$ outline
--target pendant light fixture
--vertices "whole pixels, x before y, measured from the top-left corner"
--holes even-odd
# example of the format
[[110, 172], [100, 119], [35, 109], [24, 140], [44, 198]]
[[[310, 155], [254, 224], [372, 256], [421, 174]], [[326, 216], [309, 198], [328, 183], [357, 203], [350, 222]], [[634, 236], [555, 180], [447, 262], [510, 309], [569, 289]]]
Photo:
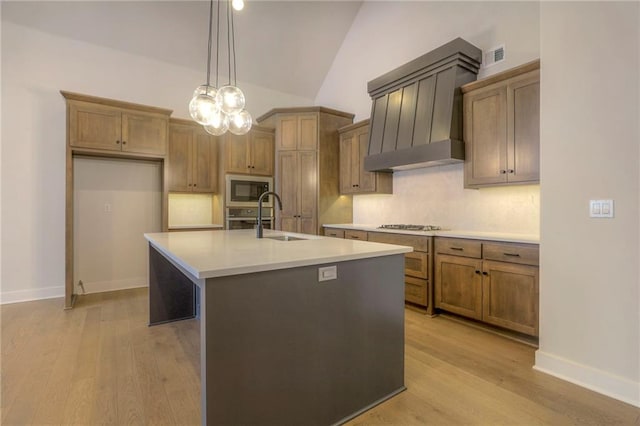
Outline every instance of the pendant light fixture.
[[[245, 109], [245, 98], [243, 92], [237, 87], [236, 72], [235, 41], [233, 11], [231, 6], [232, 0], [223, 0], [226, 4], [227, 30], [228, 83], [218, 89], [219, 66], [220, 24], [220, 0], [216, 0], [217, 7], [216, 44], [216, 86], [211, 85], [210, 77], [211, 55], [213, 40], [213, 0], [210, 0], [209, 23], [209, 29], [206, 84], [201, 85], [195, 90], [189, 105], [189, 111], [191, 116], [195, 121], [204, 126], [205, 130], [212, 135], [219, 136], [229, 131], [234, 134], [241, 135], [248, 133], [252, 125], [252, 117]], [[238, 2], [238, 0], [234, 0], [234, 9]]]

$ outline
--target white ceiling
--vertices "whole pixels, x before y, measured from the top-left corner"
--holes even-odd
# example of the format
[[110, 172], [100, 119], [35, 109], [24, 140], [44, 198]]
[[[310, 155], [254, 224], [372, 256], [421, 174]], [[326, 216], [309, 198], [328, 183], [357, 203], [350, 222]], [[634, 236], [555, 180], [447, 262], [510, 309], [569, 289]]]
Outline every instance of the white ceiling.
[[[10, 1], [2, 0], [2, 20], [35, 28], [41, 31], [171, 63], [202, 71], [203, 83], [205, 79], [207, 46], [209, 1]], [[285, 1], [245, 0], [246, 4], [243, 10], [234, 14], [234, 22], [236, 38], [237, 80], [304, 97], [315, 97], [363, 1]], [[221, 60], [221, 83], [226, 83], [226, 26], [223, 13]]]

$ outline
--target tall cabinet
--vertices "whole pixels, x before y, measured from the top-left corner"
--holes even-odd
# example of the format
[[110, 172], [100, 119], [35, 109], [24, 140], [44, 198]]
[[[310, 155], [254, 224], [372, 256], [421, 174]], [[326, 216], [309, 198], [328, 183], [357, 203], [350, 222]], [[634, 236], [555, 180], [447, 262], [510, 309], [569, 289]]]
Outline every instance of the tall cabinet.
[[275, 189], [282, 200], [282, 211], [276, 209], [276, 228], [285, 231], [312, 234], [320, 234], [324, 223], [346, 223], [352, 221], [352, 196], [340, 196], [340, 166], [339, 155], [340, 147], [338, 129], [353, 122], [353, 114], [321, 107], [303, 107], [274, 109], [257, 119], [261, 126], [275, 128]]

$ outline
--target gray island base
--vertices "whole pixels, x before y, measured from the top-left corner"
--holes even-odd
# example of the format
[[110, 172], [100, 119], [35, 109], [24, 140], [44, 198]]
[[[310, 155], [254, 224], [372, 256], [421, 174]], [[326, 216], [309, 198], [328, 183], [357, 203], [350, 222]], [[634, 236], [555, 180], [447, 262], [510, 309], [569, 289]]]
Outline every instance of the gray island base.
[[[195, 296], [198, 292], [201, 342], [201, 378], [202, 424], [309, 425], [329, 425], [342, 423], [404, 390], [404, 257], [401, 253], [343, 261], [208, 278], [196, 278], [182, 266], [149, 244], [150, 282], [150, 325], [192, 317], [196, 314]], [[337, 279], [319, 281], [319, 268], [336, 265]]]

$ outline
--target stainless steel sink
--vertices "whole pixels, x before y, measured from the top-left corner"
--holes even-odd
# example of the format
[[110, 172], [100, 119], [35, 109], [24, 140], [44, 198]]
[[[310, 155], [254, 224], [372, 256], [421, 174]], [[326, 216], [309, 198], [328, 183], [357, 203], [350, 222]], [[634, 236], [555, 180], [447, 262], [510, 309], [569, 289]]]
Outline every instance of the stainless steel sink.
[[263, 238], [268, 239], [270, 239], [280, 241], [291, 241], [306, 240], [306, 238], [302, 238], [293, 236], [283, 235], [279, 235], [275, 236], [267, 236]]

